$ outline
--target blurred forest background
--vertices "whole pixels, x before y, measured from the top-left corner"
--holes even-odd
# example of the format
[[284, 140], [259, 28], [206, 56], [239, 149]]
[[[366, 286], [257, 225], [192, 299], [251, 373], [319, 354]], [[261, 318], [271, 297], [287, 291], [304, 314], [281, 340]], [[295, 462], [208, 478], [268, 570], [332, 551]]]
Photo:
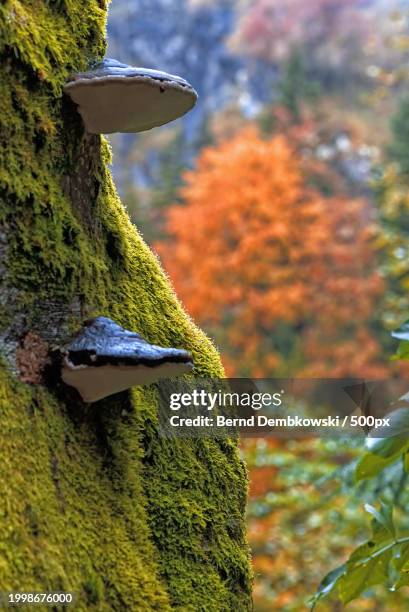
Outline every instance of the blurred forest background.
[[[128, 211], [149, 244], [157, 251], [185, 307], [218, 345], [227, 371], [232, 376], [268, 377], [291, 376], [384, 378], [409, 371], [391, 359], [396, 347], [389, 333], [409, 316], [409, 8], [406, 0], [173, 0], [114, 0], [110, 10], [108, 56], [130, 64], [169, 71], [189, 79], [201, 96], [195, 110], [173, 125], [139, 135], [117, 135], [111, 138], [115, 181]], [[255, 611], [304, 609], [328, 570], [340, 564], [367, 535], [368, 522], [362, 505], [383, 500], [394, 504], [396, 518], [405, 529], [409, 499], [402, 463], [393, 463], [379, 475], [354, 483], [353, 468], [362, 451], [363, 441], [310, 439], [299, 441], [245, 440], [241, 446], [250, 469], [249, 532], [255, 571]], [[350, 610], [402, 610], [409, 605], [406, 589], [389, 593], [383, 585], [356, 591]], [[341, 610], [339, 602], [319, 602], [318, 609]]]

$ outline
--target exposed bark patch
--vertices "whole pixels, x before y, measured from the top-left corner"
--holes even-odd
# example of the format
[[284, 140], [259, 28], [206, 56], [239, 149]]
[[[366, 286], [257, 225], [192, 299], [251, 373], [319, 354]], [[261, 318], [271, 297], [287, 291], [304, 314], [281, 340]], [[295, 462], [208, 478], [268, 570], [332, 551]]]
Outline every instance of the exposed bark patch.
[[99, 234], [100, 230], [100, 226], [96, 212], [95, 206], [99, 191], [100, 185], [99, 181], [95, 176], [100, 164], [100, 136], [84, 133], [81, 142], [79, 149], [76, 154], [77, 156], [75, 168], [70, 174], [64, 175], [62, 179], [62, 185], [64, 193], [71, 201], [73, 209], [78, 219], [91, 236], [95, 236]]
[[43, 374], [45, 369], [50, 363], [48, 344], [39, 336], [29, 331], [24, 338], [21, 345], [16, 352], [16, 357], [20, 380], [25, 383], [40, 384], [43, 382]]

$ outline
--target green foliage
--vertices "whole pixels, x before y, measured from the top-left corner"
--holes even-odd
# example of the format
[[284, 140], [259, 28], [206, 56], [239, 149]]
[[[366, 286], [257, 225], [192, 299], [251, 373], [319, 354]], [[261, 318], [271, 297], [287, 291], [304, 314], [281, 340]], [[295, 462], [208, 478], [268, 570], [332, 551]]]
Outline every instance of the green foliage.
[[153, 195], [153, 199], [152, 203], [154, 207], [162, 208], [171, 204], [179, 199], [179, 190], [182, 183], [181, 178], [181, 174], [184, 166], [182, 161], [183, 157], [184, 140], [182, 131], [178, 130], [174, 134], [168, 146], [160, 153], [159, 158], [160, 167], [158, 179], [158, 186]]
[[[356, 481], [377, 476], [381, 471], [398, 460], [409, 449], [409, 441], [407, 437], [407, 433], [401, 435], [382, 438], [367, 438], [366, 445], [369, 450], [361, 456], [356, 465], [355, 474]], [[407, 426], [409, 411], [405, 410], [404, 420], [406, 421], [406, 433], [408, 430]]]
[[408, 130], [409, 120], [409, 98], [404, 98], [392, 121], [392, 141], [389, 146], [388, 151], [389, 155], [388, 162], [382, 172], [381, 178], [376, 181], [375, 186], [377, 194], [378, 211], [380, 223], [380, 230], [378, 238], [378, 245], [382, 262], [382, 269], [386, 282], [386, 288], [383, 309], [383, 320], [386, 327], [392, 329], [401, 323], [403, 315], [409, 311], [408, 291], [409, 287], [409, 138]]
[[[245, 442], [244, 448], [251, 475], [251, 484], [248, 511], [249, 530], [252, 536], [255, 570], [258, 588], [255, 594], [255, 605], [257, 610], [280, 610], [297, 611], [305, 608], [306, 599], [316, 586], [329, 564], [334, 563], [334, 559], [341, 561], [343, 554], [347, 554], [351, 539], [351, 524], [357, 527], [355, 504], [347, 505], [342, 490], [344, 478], [349, 478], [344, 472], [343, 463], [353, 458], [356, 454], [345, 441], [328, 439], [279, 440], [268, 439]], [[335, 523], [341, 527], [334, 530]]]
[[[136, 148], [144, 150], [148, 158], [153, 152], [153, 157], [157, 159], [152, 173], [155, 185], [147, 187], [138, 186], [134, 181], [133, 173], [128, 170], [122, 177], [124, 192], [123, 200], [131, 217], [135, 222], [148, 244], [152, 244], [167, 237], [164, 225], [165, 215], [165, 209], [171, 205], [181, 201], [179, 192], [183, 182], [183, 172], [186, 168], [186, 159], [196, 150], [206, 145], [210, 138], [206, 122], [196, 141], [192, 143], [186, 142], [186, 136], [181, 129], [173, 129], [167, 128], [166, 132], [162, 132], [163, 139], [156, 143], [147, 142], [138, 138], [129, 157], [133, 160], [137, 155]], [[129, 162], [133, 168], [134, 161]]]
[[[393, 518], [395, 513], [399, 514], [399, 502], [402, 491], [405, 487], [409, 465], [408, 457], [409, 449], [409, 407], [401, 407], [387, 415], [390, 420], [387, 430], [374, 431], [366, 440], [366, 451], [357, 461], [355, 467], [355, 482], [379, 480], [380, 475], [398, 463], [403, 467], [397, 473], [398, 486], [394, 496], [380, 499], [379, 509], [370, 504], [365, 504], [365, 509], [372, 517], [370, 538], [353, 552], [346, 563], [329, 573], [323, 580], [311, 602], [314, 608], [319, 601], [328, 597], [338, 597], [344, 605], [360, 596], [374, 585], [385, 585], [393, 592], [402, 587], [409, 585], [409, 525], [401, 518], [403, 528], [399, 530]], [[402, 340], [398, 355], [400, 359], [405, 355], [408, 360], [409, 325], [406, 323], [392, 335]]]
[[389, 154], [392, 160], [398, 164], [401, 172], [409, 178], [409, 97], [405, 97], [400, 102], [398, 110], [394, 116], [391, 123], [393, 139], [389, 147]]
[[372, 517], [371, 530], [371, 537], [368, 541], [357, 548], [350, 556], [347, 562], [326, 576], [322, 582], [312, 602], [314, 608], [316, 603], [324, 597], [336, 593], [344, 605], [348, 603], [375, 585], [387, 583], [392, 591], [409, 584], [409, 536], [398, 537], [393, 519], [391, 506], [381, 501], [379, 510], [368, 504], [364, 505], [366, 510]]
[[399, 329], [395, 330], [391, 335], [400, 341], [396, 354], [395, 359], [398, 360], [409, 360], [409, 321], [407, 321], [401, 325]]
[[184, 149], [186, 146], [182, 132], [178, 129], [172, 136], [169, 143], [159, 154], [159, 168], [156, 186], [149, 197], [148, 212], [149, 217], [142, 227], [143, 233], [149, 244], [164, 238], [165, 233], [164, 226], [164, 209], [168, 206], [179, 201], [179, 190], [182, 184], [182, 173], [184, 169]]
[[289, 111], [294, 120], [300, 120], [302, 108], [305, 103], [309, 103], [315, 100], [319, 92], [319, 88], [318, 83], [314, 83], [308, 75], [307, 70], [304, 64], [301, 51], [294, 49], [285, 65], [283, 75], [279, 85], [280, 95], [279, 102]]
[[[3, 358], [0, 367], [1, 502], [0, 581], [3, 590], [72, 590], [78, 594], [78, 610], [249, 610], [251, 581], [244, 527], [246, 475], [234, 442], [209, 440], [165, 441], [158, 434], [156, 387], [140, 388], [105, 400], [88, 409], [65, 389], [54, 374], [46, 384], [35, 385], [20, 383], [13, 369], [13, 345], [0, 344]], [[0, 5], [0, 54], [2, 65], [0, 129], [3, 145], [0, 151], [0, 235], [6, 238], [0, 319], [1, 341], [18, 329], [48, 335], [57, 347], [86, 316], [106, 315], [158, 344], [187, 347], [193, 353], [198, 375], [222, 375], [218, 353], [204, 334], [193, 325], [174, 295], [157, 260], [133, 226], [117, 196], [107, 169], [110, 153], [103, 137], [86, 135], [75, 108], [61, 92], [68, 73], [84, 69], [89, 60], [104, 56], [105, 2], [96, 0], [49, 2], [9, 0]]]

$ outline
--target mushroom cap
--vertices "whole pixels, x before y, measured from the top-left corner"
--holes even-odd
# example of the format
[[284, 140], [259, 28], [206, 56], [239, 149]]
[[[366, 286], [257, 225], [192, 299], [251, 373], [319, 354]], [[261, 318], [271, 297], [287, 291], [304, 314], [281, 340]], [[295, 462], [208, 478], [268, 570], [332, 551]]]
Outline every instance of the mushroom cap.
[[93, 402], [136, 385], [149, 384], [158, 380], [189, 372], [193, 367], [191, 354], [182, 349], [165, 348], [150, 344], [137, 333], [126, 330], [107, 317], [98, 317], [85, 322], [84, 327], [64, 351], [62, 378], [65, 383], [76, 388], [85, 402]]
[[112, 59], [106, 59], [101, 62], [93, 65], [89, 71], [71, 75], [64, 88], [65, 93], [69, 95], [78, 108], [88, 132], [97, 134], [122, 133], [134, 133], [144, 131], [167, 123], [184, 115], [195, 105], [198, 96], [193, 87], [185, 80], [178, 76], [155, 70], [129, 66]]

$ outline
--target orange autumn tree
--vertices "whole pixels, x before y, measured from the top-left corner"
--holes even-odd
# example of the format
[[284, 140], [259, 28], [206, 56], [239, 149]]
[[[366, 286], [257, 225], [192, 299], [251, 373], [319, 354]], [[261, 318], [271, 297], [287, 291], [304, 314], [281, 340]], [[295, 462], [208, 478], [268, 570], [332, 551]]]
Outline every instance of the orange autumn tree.
[[285, 136], [278, 135], [264, 141], [255, 129], [251, 127], [215, 147], [204, 149], [198, 158], [196, 169], [184, 174], [185, 186], [180, 192], [184, 205], [174, 205], [169, 210], [167, 220], [168, 241], [156, 245], [179, 294], [191, 315], [202, 324], [223, 348], [224, 360], [229, 374], [239, 376], [274, 376], [290, 374], [379, 376], [384, 373], [377, 342], [368, 325], [376, 301], [382, 290], [382, 282], [374, 267], [373, 231], [368, 204], [365, 200], [347, 200], [340, 197], [326, 198], [306, 183], [302, 155], [292, 148]]

